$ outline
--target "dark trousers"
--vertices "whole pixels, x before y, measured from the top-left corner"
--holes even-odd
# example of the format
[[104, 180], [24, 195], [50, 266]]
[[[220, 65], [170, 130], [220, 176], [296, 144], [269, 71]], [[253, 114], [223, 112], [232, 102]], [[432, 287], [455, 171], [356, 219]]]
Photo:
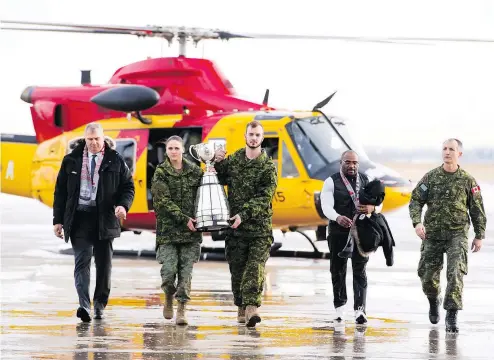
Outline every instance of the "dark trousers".
[[[330, 270], [332, 278], [333, 292], [334, 299], [333, 301], [335, 308], [345, 305], [347, 303], [346, 280], [347, 264], [348, 258], [339, 258], [338, 253], [343, 250], [348, 238], [348, 232], [330, 232], [328, 239], [328, 245], [330, 249]], [[352, 262], [353, 281], [354, 301], [354, 311], [361, 307], [365, 310], [366, 302], [367, 279], [366, 272], [366, 266], [369, 259], [363, 257], [358, 253], [357, 246], [354, 246], [353, 253], [351, 258]]]
[[89, 292], [91, 259], [94, 253], [96, 272], [96, 285], [93, 298], [93, 302], [94, 308], [104, 309], [107, 305], [111, 286], [111, 277], [113, 246], [113, 239], [99, 239], [98, 230], [98, 216], [97, 212], [93, 213], [81, 212], [77, 211], [74, 217], [74, 221], [73, 228], [71, 232], [71, 243], [74, 251], [75, 265], [74, 272], [75, 286], [78, 294], [80, 307], [85, 308], [89, 314], [91, 306]]

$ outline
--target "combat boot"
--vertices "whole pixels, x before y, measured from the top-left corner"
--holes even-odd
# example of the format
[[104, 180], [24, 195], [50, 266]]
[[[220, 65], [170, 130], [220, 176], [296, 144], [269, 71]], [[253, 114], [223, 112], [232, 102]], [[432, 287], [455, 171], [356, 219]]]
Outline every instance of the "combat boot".
[[447, 310], [445, 322], [446, 322], [446, 332], [457, 333], [459, 332], [459, 329], [457, 325], [457, 310]]
[[241, 306], [238, 307], [237, 317], [238, 323], [245, 323], [246, 319], [245, 309]]
[[432, 324], [436, 324], [439, 322], [440, 318], [440, 313], [439, 313], [441, 302], [442, 304], [442, 299], [439, 295], [438, 297], [428, 297], [429, 302], [430, 306], [429, 313], [429, 319]]
[[258, 309], [256, 306], [249, 305], [246, 307], [245, 314], [246, 326], [249, 327], [255, 327], [256, 324], [261, 322], [261, 317], [259, 316]]
[[166, 297], [166, 302], [163, 309], [163, 315], [165, 319], [172, 319], [174, 315], [173, 308], [173, 294], [168, 294], [167, 292]]
[[177, 314], [176, 319], [176, 324], [179, 325], [187, 325], [188, 323], [185, 315], [186, 309], [186, 303], [184, 302], [178, 302]]

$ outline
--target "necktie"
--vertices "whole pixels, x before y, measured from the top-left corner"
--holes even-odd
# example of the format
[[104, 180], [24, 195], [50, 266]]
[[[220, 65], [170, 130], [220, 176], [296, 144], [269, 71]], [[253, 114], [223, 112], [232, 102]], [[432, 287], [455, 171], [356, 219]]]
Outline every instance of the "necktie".
[[93, 180], [96, 164], [96, 156], [98, 155], [92, 155], [91, 166], [91, 182], [93, 182]]

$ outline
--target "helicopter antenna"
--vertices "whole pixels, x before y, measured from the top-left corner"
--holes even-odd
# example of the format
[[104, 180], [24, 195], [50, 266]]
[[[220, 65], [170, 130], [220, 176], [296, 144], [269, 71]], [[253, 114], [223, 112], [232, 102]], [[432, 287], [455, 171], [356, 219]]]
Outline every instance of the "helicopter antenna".
[[81, 70], [81, 85], [90, 84], [91, 84], [91, 71], [89, 70]]
[[335, 91], [335, 92], [326, 98], [315, 106], [314, 106], [313, 110], [314, 112], [320, 109], [329, 103], [329, 102], [336, 93], [338, 91]]
[[268, 105], [269, 93], [269, 89], [266, 89], [263, 101], [263, 103], [262, 101], [263, 105], [267, 107]]

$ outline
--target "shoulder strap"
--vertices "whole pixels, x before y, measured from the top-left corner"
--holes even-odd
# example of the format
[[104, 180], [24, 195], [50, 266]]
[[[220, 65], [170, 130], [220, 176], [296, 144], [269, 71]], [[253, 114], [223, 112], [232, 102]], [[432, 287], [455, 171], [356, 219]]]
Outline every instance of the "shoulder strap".
[[360, 176], [357, 172], [356, 181], [356, 188], [354, 192], [353, 188], [352, 188], [350, 183], [343, 173], [340, 168], [340, 175], [342, 179], [342, 180], [345, 185], [350, 196], [356, 207], [360, 206], [359, 205], [359, 199], [360, 181]]

